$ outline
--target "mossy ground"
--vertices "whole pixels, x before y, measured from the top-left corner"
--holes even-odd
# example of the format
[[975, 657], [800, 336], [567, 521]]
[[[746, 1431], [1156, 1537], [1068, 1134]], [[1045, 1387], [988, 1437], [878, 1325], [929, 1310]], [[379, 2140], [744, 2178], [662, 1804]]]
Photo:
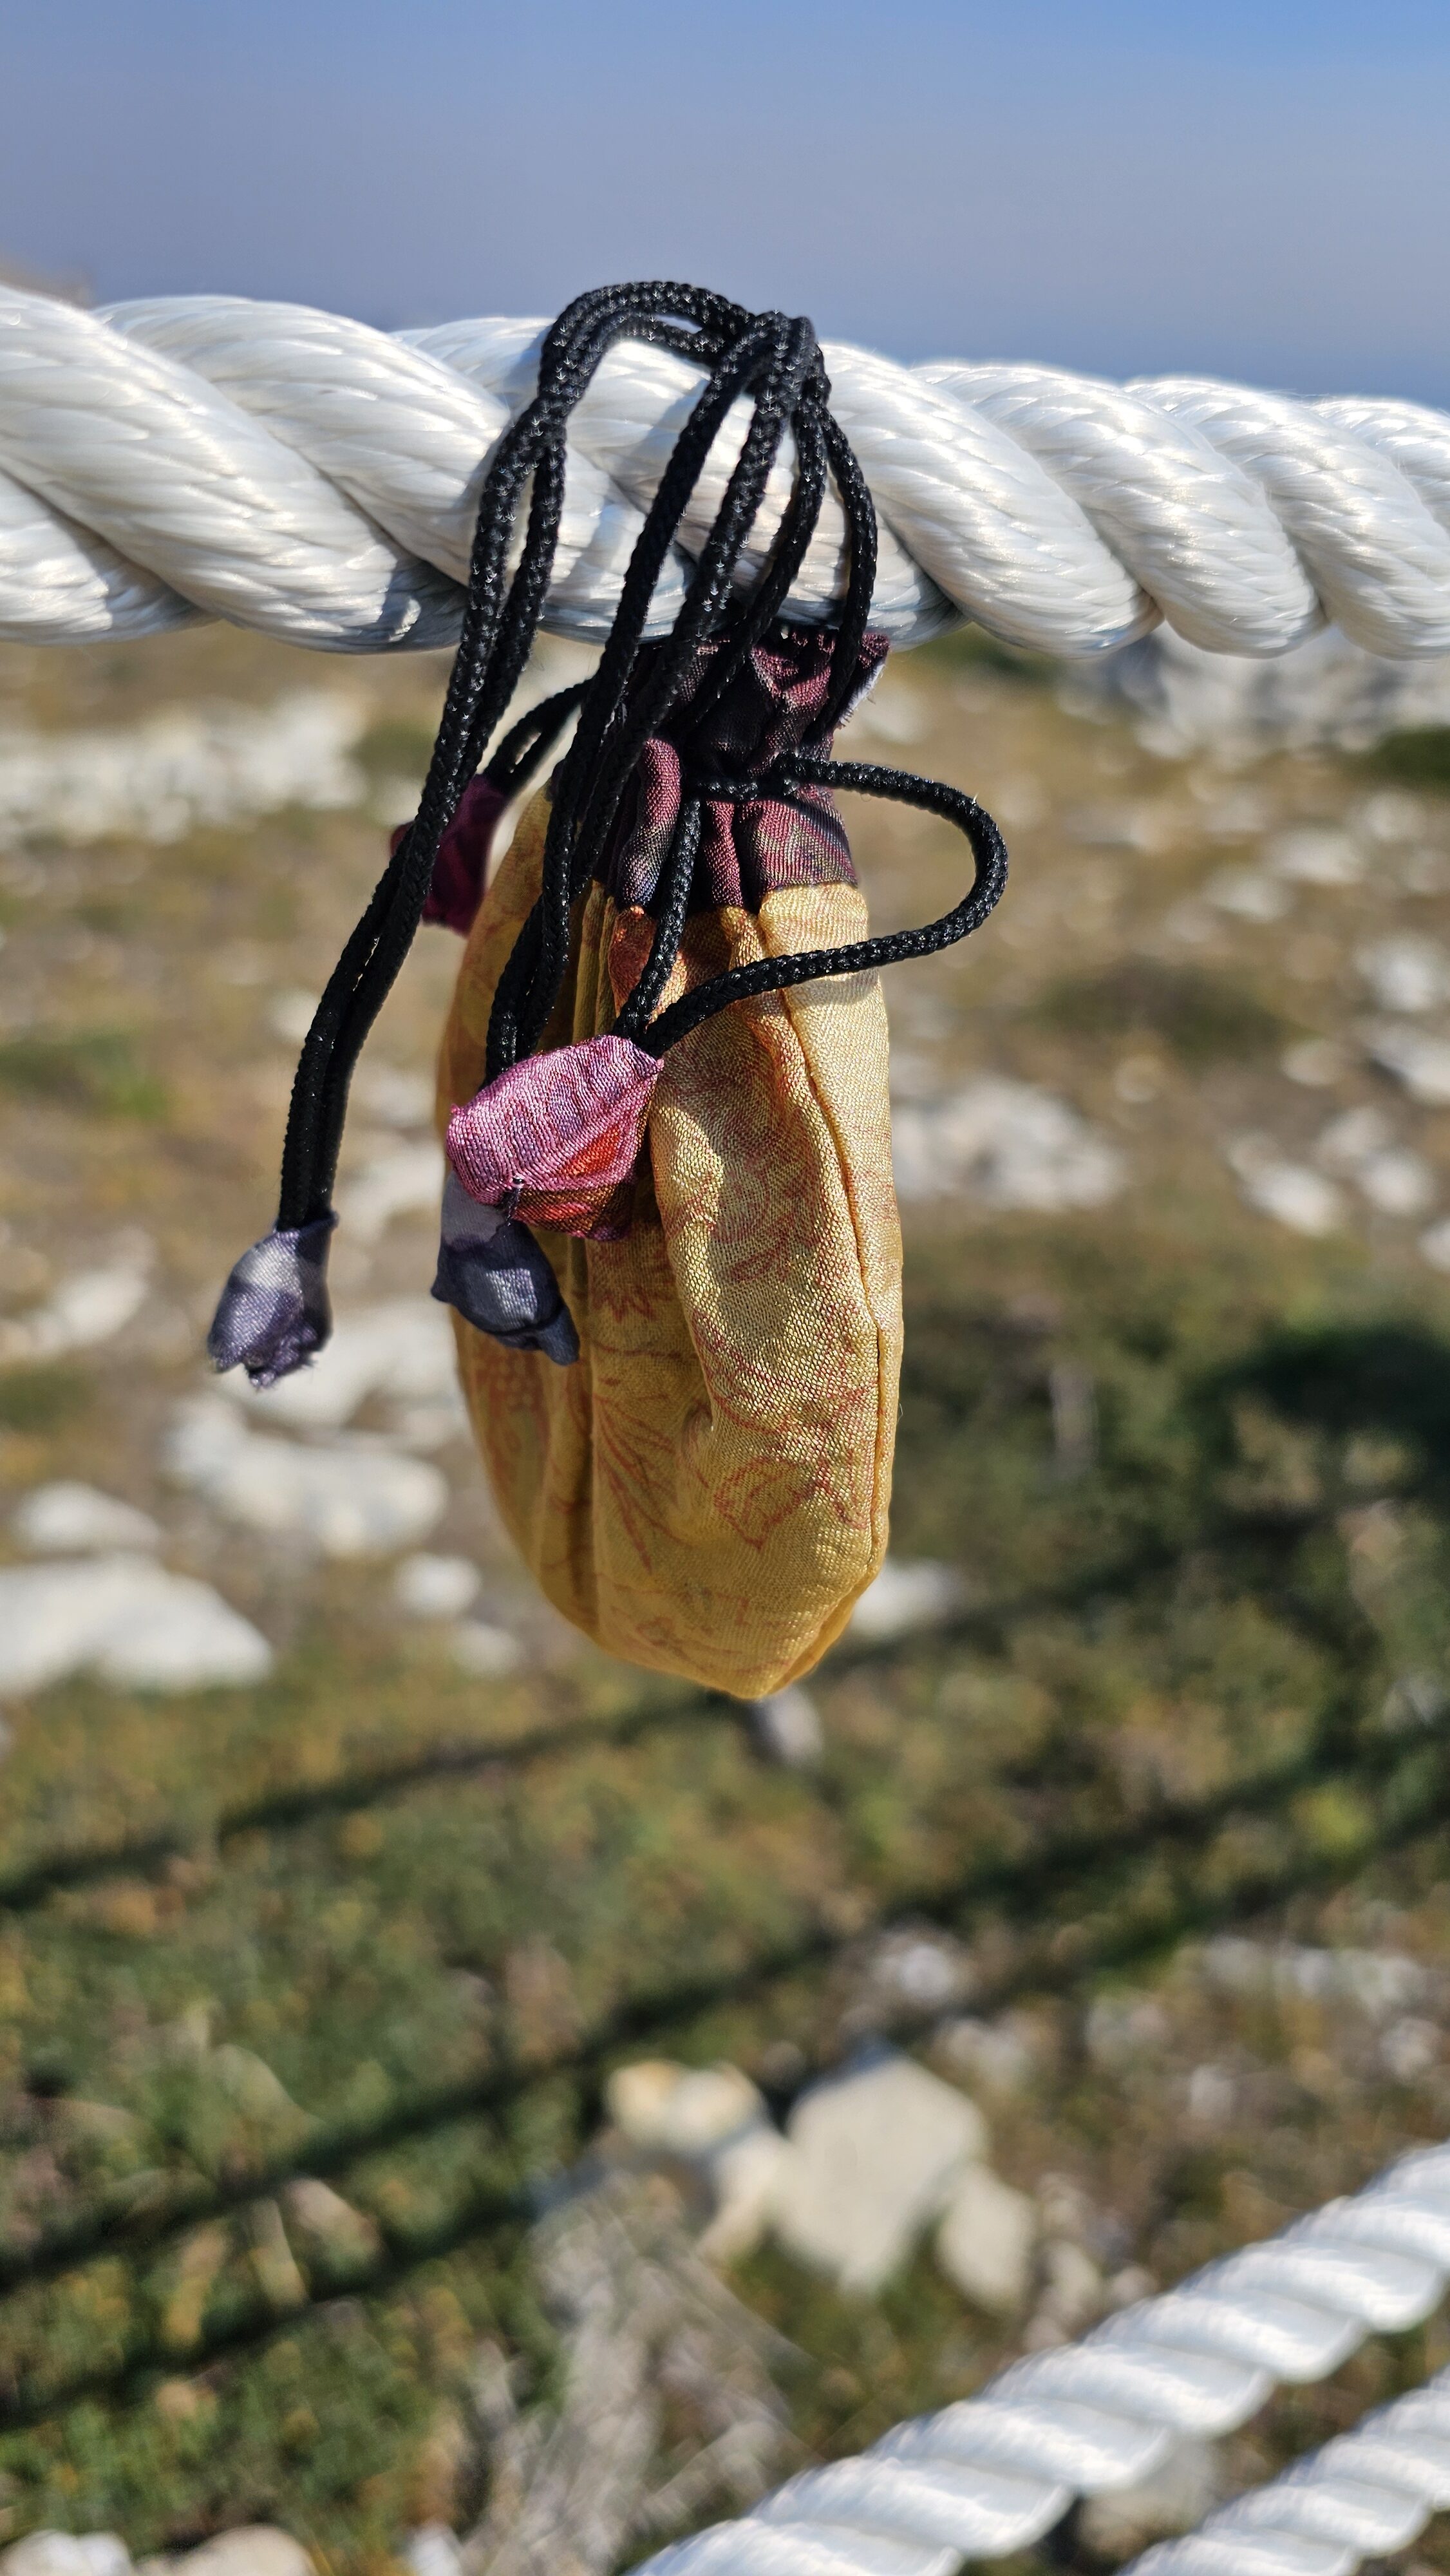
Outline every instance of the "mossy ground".
[[[895, 681], [904, 757], [1003, 804], [1017, 874], [999, 920], [969, 948], [896, 977], [895, 1030], [918, 1087], [991, 1066], [1067, 1094], [1129, 1157], [1127, 1192], [1093, 1214], [914, 1214], [894, 1552], [958, 1565], [969, 1606], [947, 1632], [833, 1657], [816, 1682], [829, 1750], [817, 1775], [762, 1768], [733, 1709], [547, 1639], [518, 1681], [479, 1684], [390, 1616], [375, 1568], [292, 1565], [166, 1492], [157, 1450], [227, 1259], [266, 1221], [288, 1066], [265, 1013], [277, 988], [317, 987], [381, 859], [383, 830], [360, 814], [291, 815], [178, 843], [12, 853], [0, 982], [0, 1297], [22, 1308], [109, 1230], [139, 1223], [157, 1243], [162, 1296], [126, 1342], [0, 1377], [0, 1482], [8, 1499], [48, 1476], [79, 1475], [161, 1512], [169, 1560], [215, 1580], [282, 1650], [265, 1687], [164, 1700], [68, 1684], [15, 1708], [0, 1788], [0, 2529], [117, 2527], [138, 2553], [250, 2518], [286, 2523], [330, 2570], [385, 2571], [405, 2527], [472, 2502], [454, 2430], [470, 2352], [485, 2332], [550, 2374], [524, 2241], [531, 2184], [592, 2135], [608, 2065], [633, 2053], [737, 2058], [782, 2099], [860, 2023], [873, 1933], [903, 1921], [940, 1923], [972, 1942], [982, 2014], [1008, 2014], [1027, 2074], [988, 2104], [998, 2168], [1019, 2181], [1060, 2174], [1086, 2195], [1104, 2264], [1169, 2279], [1444, 2131], [1450, 2091], [1433, 2030], [1413, 2068], [1340, 2003], [1220, 1993], [1197, 1972], [1191, 1939], [1214, 1929], [1393, 1948], [1450, 1970], [1443, 1848], [1450, 1529], [1450, 1291], [1416, 1255], [1414, 1227], [1375, 1217], [1307, 1242], [1243, 1208], [1222, 1148], [1251, 1127], [1300, 1155], [1333, 1106], [1377, 1101], [1450, 1178], [1450, 1117], [1405, 1104], [1350, 1055], [1338, 1095], [1295, 1088], [1278, 1069], [1285, 1042], [1353, 1030], [1357, 944], [1386, 918], [1445, 933], [1450, 897], [1377, 884], [1304, 893], [1288, 931], [1217, 915], [1185, 960], [1163, 923], [1224, 861], [1211, 766], [1150, 761], [1124, 727], [1069, 720], [1037, 673], [939, 653]], [[769, 2251], [738, 2267], [736, 2284], [800, 2349], [791, 2393], [802, 2443], [824, 2455], [976, 2385], [1015, 2345], [921, 2260], [876, 2303], [847, 2302]], [[367, 694], [380, 775], [411, 759], [441, 686], [436, 662], [348, 673], [211, 631], [148, 648], [0, 661], [7, 714], [100, 724], [195, 694], [257, 699], [319, 680]], [[1450, 2355], [1441, 2326], [1367, 2349], [1326, 2387], [1283, 2398], [1235, 2449], [1247, 2477]], [[862, 815], [858, 848], [882, 926], [942, 909], [961, 867], [951, 838], [915, 815]], [[425, 1065], [449, 984], [447, 934], [426, 936], [377, 1038], [388, 1061]], [[1366, 792], [1350, 769], [1309, 756], [1265, 760], [1250, 783], [1276, 817], [1332, 816]], [[474, 1466], [452, 1449], [445, 1543], [478, 1554], [498, 1603], [521, 1598]], [[428, 1228], [404, 1222], [339, 1282], [354, 1298], [423, 1287]], [[1097, 1439], [1083, 1455], [1053, 1433], [1063, 1370], [1090, 1384]], [[355, 2219], [312, 2230], [287, 2191], [299, 2173], [326, 2179]]]

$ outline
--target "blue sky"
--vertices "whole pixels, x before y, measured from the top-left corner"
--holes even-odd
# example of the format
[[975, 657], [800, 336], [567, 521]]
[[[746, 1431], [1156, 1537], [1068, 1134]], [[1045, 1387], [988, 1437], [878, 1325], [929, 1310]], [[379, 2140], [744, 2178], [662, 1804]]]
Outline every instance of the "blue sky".
[[473, 311], [552, 311], [577, 289], [613, 276], [674, 273], [813, 315], [821, 329], [913, 357], [949, 353], [1050, 359], [1111, 374], [1193, 367], [1311, 391], [1364, 389], [1450, 402], [1450, 0], [1199, 0], [626, 0], [76, 0], [7, 0], [0, 91], [0, 255], [43, 272], [83, 272], [99, 296], [215, 289], [321, 302], [388, 325]]

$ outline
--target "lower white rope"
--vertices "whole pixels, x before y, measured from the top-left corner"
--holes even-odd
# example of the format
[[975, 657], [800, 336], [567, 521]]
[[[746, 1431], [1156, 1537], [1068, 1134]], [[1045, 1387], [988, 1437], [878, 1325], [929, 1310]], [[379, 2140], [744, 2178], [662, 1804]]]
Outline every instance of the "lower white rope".
[[[1004, 2556], [1033, 2544], [1078, 2498], [1140, 2482], [1184, 2436], [1221, 2437], [1255, 2415], [1277, 2384], [1314, 2382], [1336, 2369], [1370, 2331], [1401, 2331], [1427, 2318], [1450, 2282], [1450, 2144], [1409, 2154], [1354, 2197], [1337, 2200], [1269, 2240], [1212, 2263], [1173, 2290], [1118, 2313], [1074, 2346], [1053, 2349], [1011, 2365], [975, 2397], [892, 2429], [864, 2455], [800, 2473], [735, 2522], [717, 2525], [648, 2559], [636, 2576], [950, 2576], [963, 2560]], [[1347, 2557], [1302, 2536], [1321, 2507], [1304, 2496], [1332, 2493], [1346, 2445], [1334, 2442], [1313, 2462], [1213, 2516], [1204, 2534], [1148, 2555], [1154, 2576], [1334, 2576], [1357, 2563], [1351, 2544], [1380, 2508], [1366, 2495], [1359, 2524], [1339, 2524]], [[1394, 2455], [1421, 2466], [1387, 2481], [1433, 2504], [1450, 2500], [1450, 2396], [1437, 2381], [1419, 2397], [1371, 2419], [1346, 2444], [1364, 2443], [1344, 2481], [1381, 2485]]]
[[[39, 643], [139, 634], [213, 616], [328, 650], [374, 651], [454, 639], [480, 482], [498, 439], [531, 393], [542, 323], [491, 317], [395, 335], [308, 308], [225, 297], [160, 298], [89, 311], [0, 287], [0, 636]], [[944, 362], [912, 369], [844, 344], [825, 343], [833, 405], [874, 491], [883, 541], [873, 623], [905, 644], [969, 617], [1009, 643], [1061, 656], [1092, 656], [1167, 622], [1203, 648], [1255, 657], [1281, 653], [1330, 620], [1375, 654], [1400, 657], [1450, 652], [1450, 416], [1405, 402], [1356, 398], [1310, 402], [1184, 377], [1119, 386], [1043, 367]], [[545, 625], [587, 639], [606, 632], [641, 520], [702, 377], [669, 350], [626, 342], [609, 354], [571, 421], [565, 518]], [[786, 609], [794, 620], [821, 621], [841, 590], [843, 525], [833, 494]], [[740, 442], [740, 406], [720, 435], [681, 532], [687, 550], [713, 519]], [[659, 585], [656, 626], [672, 619], [686, 571], [677, 552]], [[791, 482], [784, 454], [759, 526], [766, 544]]]
[[1209, 2515], [1194, 2534], [1155, 2546], [1131, 2563], [1123, 2576], [1349, 2576], [1365, 2559], [1399, 2551], [1417, 2537], [1436, 2511], [1450, 2505], [1450, 2372], [1442, 2372], [1426, 2386], [1368, 2414], [1352, 2432], [1336, 2438], [1279, 2476]]

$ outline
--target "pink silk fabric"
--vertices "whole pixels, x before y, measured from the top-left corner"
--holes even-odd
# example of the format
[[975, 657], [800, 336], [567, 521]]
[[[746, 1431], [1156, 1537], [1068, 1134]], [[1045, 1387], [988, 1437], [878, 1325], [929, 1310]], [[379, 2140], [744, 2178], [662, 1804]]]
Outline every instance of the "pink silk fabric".
[[609, 1033], [517, 1061], [453, 1113], [447, 1131], [447, 1151], [454, 1171], [471, 1197], [530, 1222], [592, 1240], [619, 1240], [628, 1230], [630, 1179], [642, 1142], [660, 1063], [627, 1039]]

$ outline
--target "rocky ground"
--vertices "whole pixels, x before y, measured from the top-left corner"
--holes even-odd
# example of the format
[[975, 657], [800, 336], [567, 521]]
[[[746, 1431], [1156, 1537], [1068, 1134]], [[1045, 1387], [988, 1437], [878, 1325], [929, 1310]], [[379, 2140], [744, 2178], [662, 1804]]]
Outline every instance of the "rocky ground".
[[[259, 1402], [208, 1381], [198, 1351], [220, 1276], [267, 1220], [292, 1050], [424, 758], [440, 665], [343, 667], [209, 630], [123, 651], [0, 657], [0, 1784], [0, 2534], [34, 2576], [194, 2554], [195, 2576], [290, 2576], [285, 2533], [323, 2570], [608, 2569], [986, 2375], [1366, 2176], [1450, 2115], [1450, 1923], [1441, 1884], [1450, 1476], [1450, 809], [1434, 693], [1397, 710], [1340, 665], [1265, 702], [1214, 696], [1189, 666], [1113, 691], [957, 646], [895, 669], [842, 746], [955, 778], [999, 814], [1015, 866], [1001, 914], [969, 947], [894, 974], [891, 995], [910, 1315], [892, 1565], [808, 1693], [750, 1714], [606, 1662], [539, 1607], [508, 1555], [462, 1432], [430, 1270], [439, 1158], [428, 1127], [429, 1067], [455, 952], [426, 933], [370, 1049], [347, 1150], [335, 1349], [312, 1377]], [[1080, 2514], [1057, 2555], [1103, 2568], [1450, 2356], [1441, 2326], [1363, 2352], [1129, 2509]], [[957, 847], [925, 818], [872, 807], [856, 844], [882, 927], [942, 910], [961, 881]], [[27, 2533], [93, 2535], [67, 2560]]]

